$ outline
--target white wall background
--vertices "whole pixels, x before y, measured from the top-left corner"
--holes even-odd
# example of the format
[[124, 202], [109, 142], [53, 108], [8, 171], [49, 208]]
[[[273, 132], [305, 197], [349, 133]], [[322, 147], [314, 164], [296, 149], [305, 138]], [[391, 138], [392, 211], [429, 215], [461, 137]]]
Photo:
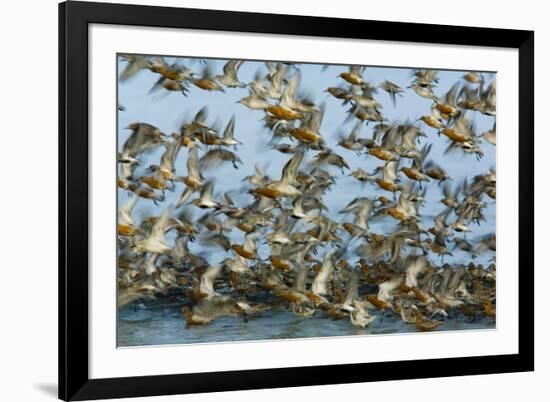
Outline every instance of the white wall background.
[[[3, 2], [1, 6], [0, 41], [0, 115], [1, 121], [0, 174], [1, 178], [0, 205], [0, 272], [2, 283], [0, 287], [0, 398], [6, 401], [38, 401], [55, 399], [57, 373], [57, 0], [29, 0], [16, 2]], [[544, 119], [548, 106], [544, 91], [549, 89], [550, 56], [547, 50], [550, 44], [550, 27], [544, 2], [532, 0], [519, 2], [463, 0], [450, 6], [438, 0], [373, 2], [351, 2], [278, 0], [274, 2], [239, 0], [135, 1], [146, 4], [355, 18], [525, 29], [534, 29], [536, 33], [536, 169], [537, 194], [536, 239], [536, 322], [536, 373], [531, 373], [299, 388], [137, 399], [133, 401], [269, 401], [306, 399], [320, 401], [344, 400], [354, 398], [423, 401], [508, 400], [523, 398], [530, 400], [548, 400], [545, 381], [550, 377], [550, 356], [547, 336], [550, 326], [546, 308], [546, 290], [550, 275], [545, 259], [546, 229], [550, 220], [544, 212], [549, 191], [543, 165], [550, 142]]]

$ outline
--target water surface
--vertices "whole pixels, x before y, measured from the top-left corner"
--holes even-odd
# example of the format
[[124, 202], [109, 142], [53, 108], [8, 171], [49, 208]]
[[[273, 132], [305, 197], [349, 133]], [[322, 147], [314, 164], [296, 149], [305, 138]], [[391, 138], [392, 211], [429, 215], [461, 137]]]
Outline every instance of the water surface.
[[[337, 336], [405, 333], [416, 332], [415, 324], [405, 324], [398, 316], [391, 312], [372, 311], [371, 314], [377, 315], [377, 319], [364, 329], [352, 326], [349, 319], [335, 320], [331, 319], [322, 311], [317, 311], [312, 318], [303, 318], [280, 308], [275, 308], [255, 317], [222, 317], [208, 325], [187, 327], [186, 322], [180, 311], [184, 301], [174, 298], [164, 298], [155, 301], [128, 305], [119, 310], [118, 334], [118, 347], [133, 346], [182, 344], [258, 340]], [[443, 321], [436, 331], [484, 329], [495, 329], [495, 319], [488, 317], [481, 317], [474, 320], [461, 316], [457, 316]]]

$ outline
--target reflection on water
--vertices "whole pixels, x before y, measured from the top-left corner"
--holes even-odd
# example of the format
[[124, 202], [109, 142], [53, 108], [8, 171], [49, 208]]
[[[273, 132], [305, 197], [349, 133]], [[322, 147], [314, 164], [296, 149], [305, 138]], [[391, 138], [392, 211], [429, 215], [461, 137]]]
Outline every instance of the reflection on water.
[[[417, 332], [414, 324], [406, 324], [391, 312], [383, 313], [374, 310], [372, 314], [377, 315], [377, 319], [364, 329], [352, 326], [349, 319], [331, 320], [324, 311], [319, 311], [310, 319], [301, 318], [286, 310], [278, 309], [267, 311], [256, 317], [222, 317], [208, 325], [187, 327], [184, 319], [180, 312], [183, 302], [176, 299], [161, 299], [157, 301], [128, 305], [119, 310], [118, 335], [118, 347], [133, 346], [200, 343], [276, 339], [353, 335]], [[495, 319], [488, 317], [481, 317], [475, 320], [459, 316], [444, 321], [437, 331], [483, 329], [495, 329]]]

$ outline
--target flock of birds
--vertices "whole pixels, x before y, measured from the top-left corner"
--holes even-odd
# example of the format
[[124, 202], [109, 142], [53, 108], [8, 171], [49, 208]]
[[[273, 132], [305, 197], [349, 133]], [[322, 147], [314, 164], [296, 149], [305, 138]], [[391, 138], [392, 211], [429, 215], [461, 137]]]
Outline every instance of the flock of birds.
[[[159, 77], [152, 90], [175, 91], [187, 96], [193, 91], [229, 91], [235, 88], [248, 88], [248, 95], [238, 102], [251, 111], [252, 118], [261, 117], [270, 134], [271, 151], [288, 156], [279, 176], [271, 177], [259, 166], [239, 177], [216, 178], [245, 185], [237, 190], [248, 202], [235, 203], [233, 193], [216, 194], [214, 178], [205, 179], [204, 172], [222, 165], [241, 167], [240, 143], [235, 116], [221, 130], [208, 123], [209, 108], [203, 107], [175, 133], [167, 134], [151, 124], [139, 121], [126, 127], [132, 132], [119, 149], [117, 186], [129, 194], [127, 202], [118, 209], [118, 306], [171, 293], [183, 297], [182, 314], [188, 325], [207, 324], [222, 316], [256, 316], [266, 310], [285, 308], [306, 319], [321, 311], [333, 319], [348, 319], [353, 326], [366, 327], [381, 314], [393, 314], [422, 331], [431, 331], [445, 320], [461, 316], [473, 319], [496, 316], [496, 234], [473, 238], [468, 236], [472, 226], [484, 221], [486, 206], [496, 198], [496, 173], [493, 169], [455, 184], [439, 161], [429, 159], [433, 141], [446, 141], [446, 152], [463, 152], [471, 165], [482, 157], [481, 140], [496, 146], [496, 128], [477, 134], [470, 115], [477, 113], [496, 117], [496, 85], [477, 72], [467, 73], [440, 98], [433, 93], [438, 84], [437, 70], [414, 70], [407, 89], [386, 80], [376, 86], [367, 81], [368, 69], [353, 65], [338, 75], [342, 85], [325, 89], [347, 109], [347, 120], [356, 122], [351, 133], [330, 144], [321, 129], [326, 106], [299, 96], [301, 73], [299, 64], [267, 62], [250, 83], [241, 82], [237, 76], [243, 61], [228, 60], [220, 75], [213, 75], [206, 60], [199, 73], [179, 63], [168, 64], [163, 58], [124, 54], [125, 64], [119, 78], [122, 83], [143, 70]], [[398, 108], [400, 95], [410, 89], [433, 104], [416, 122], [390, 123], [384, 116], [377, 96], [389, 96]], [[322, 198], [344, 174], [357, 180], [357, 197], [341, 207], [334, 219]], [[430, 225], [423, 227], [421, 211], [428, 188], [442, 193], [441, 210]], [[215, 262], [207, 253], [191, 253], [189, 243], [218, 248], [231, 256]], [[154, 203], [161, 214], [137, 220], [133, 214], [136, 203]], [[347, 162], [352, 158], [370, 158], [380, 163], [372, 173], [359, 168], [352, 172]], [[385, 219], [395, 223], [396, 231], [377, 233], [370, 223]], [[472, 257], [460, 264], [444, 263], [456, 248]], [[176, 183], [184, 187], [176, 203], [166, 205], [165, 194], [176, 190]], [[159, 163], [143, 167], [144, 156], [162, 149]], [[422, 124], [437, 129], [437, 134], [427, 140]], [[371, 136], [361, 136], [361, 130], [370, 123]]]

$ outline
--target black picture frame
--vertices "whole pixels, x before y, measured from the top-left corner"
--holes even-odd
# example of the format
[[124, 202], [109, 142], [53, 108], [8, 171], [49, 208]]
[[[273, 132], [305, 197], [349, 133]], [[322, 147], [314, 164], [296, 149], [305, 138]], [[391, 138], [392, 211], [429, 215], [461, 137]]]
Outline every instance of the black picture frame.
[[[70, 1], [59, 5], [59, 398], [65, 400], [82, 400], [299, 386], [529, 371], [534, 370], [534, 40], [534, 32], [515, 30], [329, 18], [130, 5]], [[519, 279], [519, 338], [518, 353], [505, 355], [337, 365], [204, 373], [97, 379], [89, 379], [88, 326], [88, 117], [88, 25], [92, 23], [152, 27], [184, 28], [236, 32], [263, 33], [478, 46], [514, 48], [519, 51], [519, 259], [517, 263]]]

